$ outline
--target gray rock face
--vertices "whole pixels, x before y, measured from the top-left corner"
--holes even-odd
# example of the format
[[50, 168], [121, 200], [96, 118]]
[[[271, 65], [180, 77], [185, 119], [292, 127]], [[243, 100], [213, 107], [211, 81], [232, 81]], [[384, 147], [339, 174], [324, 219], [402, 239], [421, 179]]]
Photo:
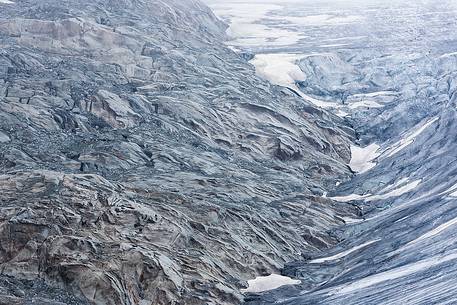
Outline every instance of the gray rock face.
[[199, 1], [122, 0], [104, 1], [19, 0], [10, 4], [0, 3], [0, 235], [0, 304], [123, 304], [235, 304], [243, 300], [239, 290], [248, 278], [278, 270], [286, 262], [299, 259], [304, 253], [331, 247], [340, 240], [328, 231], [356, 213], [356, 208], [319, 197], [323, 191], [333, 189], [335, 180], [349, 178], [350, 143], [356, 135], [345, 121], [302, 100], [288, 90], [271, 85], [255, 76], [253, 66], [223, 45], [225, 26]]

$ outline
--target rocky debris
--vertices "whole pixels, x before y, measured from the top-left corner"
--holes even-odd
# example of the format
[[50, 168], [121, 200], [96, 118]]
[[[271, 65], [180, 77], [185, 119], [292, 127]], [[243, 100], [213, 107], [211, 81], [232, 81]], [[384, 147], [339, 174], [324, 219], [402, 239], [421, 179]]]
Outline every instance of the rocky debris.
[[21, 280], [7, 276], [2, 276], [0, 279], [1, 286], [0, 299], [0, 304], [11, 305], [31, 305], [35, 304], [46, 305], [90, 305], [87, 301], [75, 297], [65, 290], [57, 287], [51, 287], [45, 283], [45, 281], [41, 279], [29, 280]]
[[114, 128], [125, 128], [132, 127], [138, 124], [138, 122], [141, 117], [130, 108], [128, 102], [124, 101], [116, 94], [103, 90], [99, 90], [95, 96], [93, 96], [88, 100], [81, 101], [79, 106], [81, 110], [89, 113], [106, 122], [110, 126]]
[[[341, 219], [356, 212], [354, 207], [316, 196], [321, 190], [334, 188], [334, 180], [349, 178], [350, 141], [356, 136], [344, 121], [305, 102], [289, 91], [271, 85], [255, 76], [253, 67], [223, 44], [225, 27], [204, 5], [195, 0], [151, 1], [37, 1], [20, 0], [0, 8], [0, 128], [5, 135], [0, 146], [0, 267], [0, 294], [9, 302], [55, 304], [145, 305], [158, 304], [235, 304], [243, 301], [240, 292], [248, 279], [277, 270], [286, 262], [301, 257], [301, 253], [328, 248], [339, 241], [330, 230], [343, 223]], [[16, 295], [5, 281], [17, 281], [25, 295]], [[29, 285], [39, 280], [42, 286]]]

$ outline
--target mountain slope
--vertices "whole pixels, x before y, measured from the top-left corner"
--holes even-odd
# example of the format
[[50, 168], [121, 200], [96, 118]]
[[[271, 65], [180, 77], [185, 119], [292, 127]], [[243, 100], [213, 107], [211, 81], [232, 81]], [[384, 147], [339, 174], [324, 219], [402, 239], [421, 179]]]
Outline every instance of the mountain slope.
[[236, 304], [242, 299], [239, 289], [246, 285], [245, 280], [280, 269], [285, 262], [300, 258], [304, 251], [314, 251], [334, 245], [339, 240], [328, 231], [342, 222], [342, 217], [353, 215], [356, 208], [319, 197], [324, 191], [333, 189], [335, 180], [349, 177], [350, 142], [355, 133], [343, 120], [304, 101], [289, 90], [271, 85], [255, 76], [254, 67], [223, 45], [225, 26], [199, 1], [154, 1], [131, 0], [101, 1], [19, 0], [12, 3], [0, 3], [0, 167], [0, 265], [0, 299], [8, 304], [37, 303], [50, 304]]

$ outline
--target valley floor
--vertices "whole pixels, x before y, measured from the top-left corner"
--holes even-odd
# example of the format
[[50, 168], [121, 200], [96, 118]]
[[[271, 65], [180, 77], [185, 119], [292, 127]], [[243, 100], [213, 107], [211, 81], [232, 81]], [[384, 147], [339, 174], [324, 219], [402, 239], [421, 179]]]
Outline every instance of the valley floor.
[[290, 88], [308, 102], [339, 116], [355, 128], [358, 137], [351, 147], [351, 160], [348, 164], [355, 174], [349, 181], [335, 181], [336, 186], [323, 192], [322, 196], [345, 205], [356, 205], [360, 211], [360, 219], [345, 219], [346, 224], [332, 231], [342, 240], [335, 248], [313, 254], [302, 260], [288, 263], [282, 270], [282, 275], [301, 280], [299, 285], [286, 285], [274, 290], [247, 294], [246, 301], [250, 304], [455, 304], [457, 300], [457, 243], [457, 94], [456, 17], [457, 7], [453, 1], [404, 1], [400, 2], [380, 1], [305, 1], [264, 1], [208, 1], [218, 16], [230, 24], [228, 44], [239, 52], [254, 54], [251, 62], [259, 75], [274, 84]]

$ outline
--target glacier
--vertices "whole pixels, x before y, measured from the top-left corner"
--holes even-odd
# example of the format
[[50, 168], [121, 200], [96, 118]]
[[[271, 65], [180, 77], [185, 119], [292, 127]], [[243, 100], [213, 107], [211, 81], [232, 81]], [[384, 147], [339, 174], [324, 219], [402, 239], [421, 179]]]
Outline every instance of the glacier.
[[[277, 84], [300, 90], [299, 95], [308, 96], [322, 102], [319, 106], [342, 117], [356, 131], [356, 139], [351, 145], [351, 159], [348, 164], [353, 172], [352, 178], [337, 184], [336, 189], [324, 190], [325, 198], [358, 208], [358, 218], [344, 218], [345, 223], [330, 230], [340, 241], [333, 249], [304, 254], [302, 259], [287, 263], [282, 270], [282, 275], [301, 280], [301, 284], [282, 287], [274, 291], [246, 294], [246, 304], [262, 304], [456, 304], [457, 298], [455, 280], [457, 276], [455, 237], [456, 209], [455, 184], [457, 180], [457, 131], [456, 92], [457, 62], [455, 36], [457, 7], [453, 1], [286, 1], [267, 1], [273, 7], [255, 20], [245, 20], [245, 28], [249, 24], [261, 25], [272, 34], [288, 31], [298, 39], [286, 46], [263, 41], [256, 44], [242, 44], [242, 36], [233, 41], [229, 37], [228, 44], [236, 43], [239, 49], [264, 60], [251, 60], [258, 70], [271, 65], [273, 78], [263, 73], [258, 74]], [[214, 2], [209, 0], [217, 15], [229, 22], [238, 23]], [[282, 66], [276, 54], [292, 54]], [[237, 1], [225, 1], [227, 7], [237, 5]], [[242, 1], [255, 7], [259, 1]]]
[[94, 305], [243, 304], [455, 304], [456, 297], [457, 141], [456, 67], [457, 63], [456, 23], [457, 7], [454, 1], [223, 0], [41, 0], [2, 0], [0, 10], [0, 304]]

